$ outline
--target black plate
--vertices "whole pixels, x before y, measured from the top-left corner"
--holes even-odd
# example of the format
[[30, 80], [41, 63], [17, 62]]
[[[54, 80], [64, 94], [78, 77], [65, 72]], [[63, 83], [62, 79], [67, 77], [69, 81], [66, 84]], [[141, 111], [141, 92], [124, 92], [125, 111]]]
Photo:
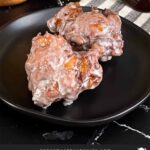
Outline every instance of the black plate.
[[[24, 67], [25, 62], [31, 46], [31, 40], [33, 36], [40, 32], [44, 33], [48, 29], [46, 25], [46, 21], [56, 13], [60, 8], [55, 8], [53, 9], [43, 10], [25, 16], [17, 19], [9, 24], [0, 31], [0, 96], [3, 101], [12, 107], [23, 112], [27, 113], [40, 118], [57, 123], [67, 125], [74, 125], [78, 126], [85, 125], [85, 126], [96, 125], [108, 122], [121, 117], [135, 108], [147, 98], [149, 94], [150, 90], [150, 36], [141, 29], [130, 22], [122, 18], [123, 24], [122, 29], [123, 37], [125, 42], [124, 53], [121, 57], [117, 57], [108, 62], [102, 64], [104, 71], [104, 78], [101, 84], [96, 89], [83, 92], [84, 93], [80, 94], [78, 100], [74, 102], [71, 106], [65, 107], [63, 106], [62, 102], [55, 103], [46, 111], [44, 111], [40, 108], [32, 104], [31, 94], [28, 90], [27, 85], [26, 75]], [[89, 8], [84, 8], [87, 10]]]

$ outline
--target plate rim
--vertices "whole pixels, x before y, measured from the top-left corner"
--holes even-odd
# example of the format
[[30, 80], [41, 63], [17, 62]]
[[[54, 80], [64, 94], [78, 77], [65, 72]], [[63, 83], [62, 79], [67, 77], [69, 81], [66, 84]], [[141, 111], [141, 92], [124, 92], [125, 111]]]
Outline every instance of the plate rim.
[[[46, 8], [38, 10], [27, 12], [23, 14], [19, 15], [19, 16], [12, 19], [6, 23], [1, 26], [0, 27], [0, 32], [3, 30], [12, 23], [18, 20], [19, 19], [20, 19], [26, 16], [31, 15], [42, 12], [43, 10], [43, 12], [46, 11], [53, 10], [57, 9], [55, 10], [62, 8], [62, 6], [57, 6], [59, 7], [47, 8]], [[150, 34], [140, 27], [124, 17], [123, 17], [118, 14], [120, 16], [121, 20], [126, 21], [127, 24], [128, 22], [131, 26], [135, 27], [142, 32], [147, 36], [150, 37]], [[84, 9], [89, 9], [92, 7], [86, 6], [80, 6]], [[97, 8], [100, 10], [105, 10], [103, 9]]]
[[[120, 118], [124, 117], [124, 116], [132, 111], [138, 107], [136, 106], [138, 106], [147, 100], [147, 99], [150, 95], [150, 91], [149, 89], [143, 98], [135, 104], [132, 106], [124, 110], [114, 114], [115, 115], [109, 115], [100, 119], [83, 120], [81, 121], [77, 120], [73, 120], [63, 119], [59, 117], [51, 115], [52, 114], [44, 114], [40, 112], [40, 114], [38, 111], [27, 108], [26, 108], [23, 106], [17, 105], [8, 101], [5, 97], [4, 99], [0, 94], [0, 99], [1, 101], [9, 106], [14, 109], [22, 113], [30, 115], [33, 115], [39, 118], [39, 117], [43, 117], [39, 119], [45, 120], [49, 122], [53, 122], [54, 123], [63, 125], [68, 126], [95, 126], [100, 125], [102, 124], [111, 122], [112, 120], [114, 121], [119, 119]], [[50, 119], [51, 120], [46, 120], [46, 119]]]

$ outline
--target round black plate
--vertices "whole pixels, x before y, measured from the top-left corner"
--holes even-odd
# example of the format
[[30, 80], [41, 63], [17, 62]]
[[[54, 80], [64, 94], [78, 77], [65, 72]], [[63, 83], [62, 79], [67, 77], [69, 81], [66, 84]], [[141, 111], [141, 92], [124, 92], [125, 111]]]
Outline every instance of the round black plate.
[[[32, 98], [31, 94], [28, 90], [25, 70], [24, 65], [31, 46], [31, 39], [39, 32], [45, 33], [48, 29], [45, 22], [56, 13], [61, 8], [55, 8], [53, 9], [49, 9], [36, 12], [17, 19], [9, 24], [0, 31], [0, 96], [3, 101], [14, 108], [28, 114], [57, 123], [67, 125], [85, 126], [96, 125], [117, 119], [121, 117], [135, 108], [147, 98], [149, 94], [150, 84], [150, 36], [141, 29], [125, 19], [122, 19], [123, 23], [122, 28], [123, 37], [125, 42], [124, 53], [121, 57], [117, 57], [108, 62], [102, 63], [104, 71], [104, 77], [102, 83], [95, 89], [86, 91], [79, 95], [79, 98], [70, 106], [64, 107], [61, 101], [54, 104], [46, 111], [44, 111], [40, 108], [34, 105], [31, 99]], [[87, 11], [89, 8], [85, 8]]]

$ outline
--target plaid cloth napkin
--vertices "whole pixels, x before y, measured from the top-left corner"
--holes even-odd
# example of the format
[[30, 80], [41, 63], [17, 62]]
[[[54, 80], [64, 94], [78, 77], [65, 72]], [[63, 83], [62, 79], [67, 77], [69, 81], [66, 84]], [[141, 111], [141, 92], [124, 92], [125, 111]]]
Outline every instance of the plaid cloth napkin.
[[129, 20], [145, 30], [147, 32], [150, 34], [150, 13], [144, 13], [134, 10], [126, 5], [122, 0], [81, 0], [80, 2], [81, 6], [95, 6], [102, 9], [107, 8], [108, 8], [115, 11], [119, 13], [119, 15]]

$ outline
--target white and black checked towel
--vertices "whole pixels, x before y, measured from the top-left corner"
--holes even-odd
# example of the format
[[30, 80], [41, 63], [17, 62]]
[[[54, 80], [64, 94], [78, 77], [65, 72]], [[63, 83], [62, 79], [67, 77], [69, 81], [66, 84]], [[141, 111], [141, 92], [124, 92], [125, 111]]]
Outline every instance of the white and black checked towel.
[[80, 2], [81, 6], [95, 6], [102, 9], [107, 8], [111, 9], [119, 13], [120, 16], [124, 17], [132, 22], [133, 22], [137, 25], [142, 28], [147, 32], [150, 34], [150, 13], [144, 13], [134, 10], [126, 5], [125, 4], [122, 0], [81, 0]]

